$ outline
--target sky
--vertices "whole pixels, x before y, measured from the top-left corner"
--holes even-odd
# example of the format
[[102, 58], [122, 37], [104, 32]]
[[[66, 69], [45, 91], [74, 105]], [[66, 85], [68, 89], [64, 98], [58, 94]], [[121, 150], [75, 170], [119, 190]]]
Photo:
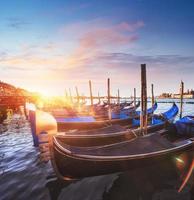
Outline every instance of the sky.
[[106, 95], [107, 89], [107, 78], [111, 78], [111, 91], [112, 95], [116, 94], [119, 87], [121, 96], [129, 96], [133, 94], [133, 88], [137, 88], [137, 93], [140, 94], [140, 65], [144, 62], [147, 66], [148, 94], [150, 94], [150, 84], [154, 83], [155, 94], [157, 95], [163, 92], [170, 92], [175, 93], [179, 91], [179, 86], [182, 79], [185, 83], [185, 88], [190, 89], [194, 87], [194, 1], [190, 0], [105, 0], [91, 0], [87, 1], [73, 0], [0, 0], [0, 80], [33, 91], [37, 91], [47, 95], [63, 95], [65, 90], [71, 89], [73, 94], [75, 94], [75, 86], [77, 86], [80, 94], [89, 95], [89, 90], [88, 81], [91, 80], [94, 94]]

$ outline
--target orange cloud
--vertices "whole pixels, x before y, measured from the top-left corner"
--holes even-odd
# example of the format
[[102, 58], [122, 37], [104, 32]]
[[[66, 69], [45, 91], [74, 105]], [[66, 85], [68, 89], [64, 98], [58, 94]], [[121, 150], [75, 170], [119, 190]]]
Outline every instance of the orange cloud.
[[68, 64], [73, 65], [79, 65], [77, 66], [83, 65], [88, 58], [96, 57], [98, 55], [103, 52], [107, 50], [112, 51], [115, 49], [121, 48], [124, 46], [129, 46], [137, 40], [138, 38], [137, 33], [133, 33], [138, 29], [144, 26], [144, 24], [141, 20], [137, 22], [132, 24], [126, 23], [128, 22], [123, 22], [119, 24], [100, 27], [95, 27], [93, 26], [86, 31], [84, 32], [79, 41], [79, 45], [78, 46], [72, 53], [67, 60], [68, 60]]
[[[87, 22], [82, 28], [81, 24], [71, 25], [70, 31], [75, 33], [76, 27], [81, 30], [81, 35], [76, 33], [77, 37], [78, 44], [72, 52], [66, 48], [67, 52], [63, 48], [68, 40], [67, 38], [65, 41], [58, 45], [48, 41], [48, 44], [34, 45], [23, 44], [16, 55], [7, 55], [3, 57], [0, 62], [0, 65], [5, 68], [14, 69], [32, 70], [37, 69], [50, 70], [57, 69], [66, 69], [83, 66], [87, 64], [88, 60], [93, 61], [91, 60], [95, 58], [102, 53], [107, 51], [109, 52], [117, 50], [123, 47], [129, 46], [136, 41], [138, 37], [135, 31], [144, 26], [144, 23], [140, 21], [131, 24], [124, 22], [118, 24], [110, 25], [110, 24], [97, 21]], [[76, 42], [75, 38], [73, 42]], [[71, 47], [68, 49], [72, 49], [72, 45]], [[66, 27], [65, 31], [66, 30], [68, 32]]]
[[143, 26], [144, 26], [144, 23], [140, 21], [138, 22], [133, 24], [125, 23], [127, 22], [122, 22], [122, 23], [107, 27], [98, 27], [91, 30], [90, 30], [83, 35], [80, 40], [80, 46], [87, 48], [95, 47], [96, 48], [108, 46], [106, 47], [112, 47], [122, 45], [128, 45], [132, 42], [134, 42], [138, 38], [136, 34], [134, 34], [134, 31]]
[[52, 57], [48, 58], [46, 56], [44, 57], [39, 56], [35, 55], [27, 56], [24, 54], [19, 54], [21, 55], [14, 56], [10, 56], [2, 61], [1, 60], [1, 65], [8, 68], [12, 67], [12, 69], [15, 67], [20, 67], [27, 70], [45, 69], [47, 68], [48, 69], [52, 67], [54, 68], [55, 67], [59, 66], [64, 65], [64, 63], [62, 57], [58, 57], [56, 58]]

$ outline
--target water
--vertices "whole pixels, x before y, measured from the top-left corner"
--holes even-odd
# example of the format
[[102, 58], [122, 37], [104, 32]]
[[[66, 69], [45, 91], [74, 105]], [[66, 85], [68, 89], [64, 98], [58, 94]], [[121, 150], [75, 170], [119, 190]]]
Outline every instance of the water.
[[[70, 200], [120, 200], [176, 200], [189, 200], [194, 199], [194, 186], [193, 188], [194, 179], [188, 184], [182, 193], [178, 194], [177, 192], [177, 188], [180, 183], [173, 171], [168, 170], [161, 174], [157, 174], [157, 168], [151, 165], [149, 167], [141, 169], [137, 169], [128, 172], [96, 177], [87, 178], [74, 182], [62, 182], [57, 179], [50, 164], [40, 163], [38, 156], [38, 151], [33, 145], [29, 126], [28, 122], [21, 120], [23, 121], [23, 125], [19, 127], [13, 122], [9, 127], [8, 131], [0, 135], [0, 200], [40, 200], [56, 200], [54, 199], [63, 200], [61, 199]], [[194, 104], [184, 104], [184, 114], [194, 115]], [[164, 111], [170, 107], [172, 103], [158, 103], [158, 112]], [[18, 119], [19, 116], [15, 116], [15, 122], [22, 119]]]

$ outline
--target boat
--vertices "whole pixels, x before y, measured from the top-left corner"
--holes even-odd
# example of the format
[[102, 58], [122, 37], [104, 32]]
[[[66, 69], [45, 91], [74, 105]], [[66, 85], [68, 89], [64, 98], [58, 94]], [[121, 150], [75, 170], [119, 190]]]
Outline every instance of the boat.
[[[61, 141], [58, 136], [53, 136], [50, 145], [51, 155], [51, 159], [53, 167], [56, 173], [59, 178], [64, 180], [75, 179], [80, 179], [86, 177], [96, 176], [109, 174], [113, 173], [126, 171], [151, 165], [167, 162], [167, 163], [172, 162], [175, 168], [177, 163], [174, 161], [180, 162], [180, 158], [183, 153], [186, 154], [191, 165], [193, 156], [194, 144], [194, 138], [179, 137], [176, 128], [172, 125], [167, 128], [161, 129], [153, 132], [149, 134], [140, 136], [139, 134], [141, 130], [131, 131], [131, 134], [134, 134], [134, 138], [120, 142], [108, 145], [97, 146], [93, 147], [79, 147], [68, 145]], [[157, 173], [161, 173], [158, 170]], [[139, 135], [137, 138], [136, 135]]]
[[[112, 109], [116, 106], [121, 107], [119, 108], [123, 108], [129, 106], [133, 106], [131, 105], [135, 102], [133, 101], [129, 102], [125, 101], [126, 102], [116, 103], [110, 103], [110, 105]], [[108, 106], [109, 106], [108, 102], [103, 101], [105, 102], [103, 102], [103, 107]]]
[[[132, 139], [136, 137], [136, 131], [138, 132], [139, 130], [132, 130], [132, 128], [137, 128], [140, 124], [140, 120], [138, 119], [133, 119], [131, 125], [125, 126], [121, 126], [117, 124], [109, 125], [111, 126], [101, 128], [99, 129], [83, 131], [58, 132], [56, 136], [57, 139], [66, 144], [76, 146], [92, 146], [105, 145], [120, 142], [127, 140]], [[150, 118], [149, 125], [147, 129], [148, 133], [164, 128], [167, 124], [172, 122], [176, 116], [178, 112], [178, 108], [176, 104], [174, 103], [171, 108], [167, 111], [161, 114], [155, 115], [154, 114], [152, 118]]]
[[[140, 105], [140, 101], [133, 106], [132, 107], [133, 102], [133, 101], [128, 103], [126, 102], [122, 103], [118, 104], [119, 103], [115, 104], [115, 103], [110, 104], [111, 114], [111, 119], [120, 119], [127, 118], [132, 115], [136, 114], [136, 110]], [[105, 120], [109, 119], [109, 106], [108, 104], [105, 104], [94, 107], [93, 112], [93, 116], [96, 121], [99, 120]]]
[[65, 107], [61, 108], [56, 109], [58, 108], [56, 108], [51, 110], [47, 109], [44, 109], [45, 112], [49, 112], [50, 113], [57, 118], [64, 117], [62, 118], [67, 117], [77, 117], [77, 111], [74, 109], [70, 107]]
[[69, 118], [56, 118], [58, 131], [77, 130], [87, 130], [96, 129], [104, 127], [115, 124], [123, 125], [123, 126], [132, 124], [134, 118], [139, 118], [139, 116], [136, 112], [135, 110], [136, 110], [140, 103], [139, 102], [133, 110], [135, 112], [131, 112], [129, 117], [122, 119], [110, 119], [112, 120], [106, 119], [100, 119], [96, 120], [95, 117], [91, 116], [84, 116]]
[[179, 119], [176, 123], [176, 125], [178, 132], [180, 135], [184, 134], [186, 136], [194, 136], [194, 116], [184, 116], [183, 118]]
[[[133, 107], [129, 106], [125, 107], [115, 112], [114, 111], [113, 109], [112, 113], [112, 119], [124, 119], [129, 117], [134, 112]], [[154, 113], [154, 110], [155, 112], [158, 106], [157, 102], [155, 102], [151, 108], [147, 109], [147, 114], [149, 115]], [[140, 111], [135, 111], [136, 115], [139, 116], [140, 116]]]
[[[65, 118], [70, 120], [72, 117], [72, 119], [74, 118], [79, 120], [79, 118], [82, 118], [87, 117], [91, 115], [91, 110], [93, 110], [93, 115], [96, 120], [99, 119], [107, 119], [108, 117], [108, 104], [104, 104], [96, 103], [97, 104], [93, 104], [93, 106], [89, 105], [74, 105], [74, 107], [69, 106], [65, 106], [62, 108], [56, 108], [52, 109], [50, 108], [46, 108], [42, 109], [46, 112], [48, 112], [51, 114], [57, 119]], [[114, 110], [114, 109], [121, 110], [128, 106], [130, 106], [130, 107], [129, 111], [133, 111], [133, 110], [138, 108], [140, 104], [139, 102], [134, 106], [132, 106], [133, 102], [133, 101], [131, 102], [126, 102], [118, 104], [111, 104], [111, 108]], [[127, 109], [125, 109], [126, 111], [127, 113]], [[119, 118], [118, 116], [117, 118]]]
[[[42, 116], [49, 116], [49, 120], [54, 121], [54, 124], [56, 124], [57, 129], [56, 133], [58, 131], [73, 130], [77, 129], [78, 130], [95, 129], [109, 126], [112, 124], [128, 125], [133, 123], [132, 122], [133, 118], [131, 117], [130, 117], [126, 119], [103, 120], [95, 121], [94, 117], [92, 116], [83, 116], [67, 118], [55, 118], [51, 115], [50, 114], [43, 111], [37, 110], [36, 111], [33, 105], [33, 109], [30, 109], [29, 112], [29, 120], [31, 127], [32, 134], [33, 138], [34, 146], [36, 147], [40, 146], [39, 145], [38, 141], [37, 120], [39, 125], [40, 123], [37, 119], [36, 115], [40, 113], [41, 111], [41, 118], [39, 114], [39, 118], [43, 119], [42, 118]], [[46, 119], [44, 119], [42, 120], [46, 122], [49, 123]], [[138, 117], [136, 114], [135, 117]]]

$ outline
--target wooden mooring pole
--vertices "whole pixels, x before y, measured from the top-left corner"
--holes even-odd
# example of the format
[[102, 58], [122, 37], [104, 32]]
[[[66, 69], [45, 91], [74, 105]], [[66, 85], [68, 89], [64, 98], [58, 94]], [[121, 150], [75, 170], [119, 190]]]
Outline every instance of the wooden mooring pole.
[[110, 121], [112, 117], [111, 114], [111, 104], [110, 106], [111, 102], [111, 101], [110, 97], [111, 99], [110, 91], [110, 78], [108, 78], [107, 83], [107, 91], [108, 105], [108, 117]]
[[136, 88], [134, 88], [134, 106], [136, 106]]
[[79, 106], [80, 103], [80, 98], [78, 90], [78, 89], [77, 85], [75, 88], [77, 97], [77, 102]]
[[120, 106], [120, 90], [118, 88], [118, 95], [117, 93], [118, 97], [117, 101], [119, 108]]
[[67, 89], [65, 89], [65, 102], [67, 103], [71, 102], [70, 101], [68, 94]]
[[90, 79], [89, 81], [89, 86], [90, 94], [91, 108], [91, 112], [93, 112], [93, 99], [92, 88], [92, 84]]
[[178, 117], [182, 118], [183, 106], [183, 102], [184, 88], [184, 83], [185, 82], [181, 81], [180, 90], [180, 116]]
[[86, 103], [85, 102], [84, 92], [83, 94], [82, 92], [81, 96], [82, 104]]
[[71, 92], [71, 88], [69, 88], [69, 95], [71, 103], [73, 103], [72, 93]]
[[141, 111], [140, 122], [140, 126], [142, 134], [143, 135], [147, 134], [147, 87], [146, 70], [146, 64], [141, 64]]
[[155, 102], [154, 91], [154, 86], [155, 85], [151, 84], [151, 92], [152, 96], [151, 97], [152, 101], [151, 99], [152, 105], [152, 109]]
[[98, 103], [100, 104], [101, 103], [99, 91], [98, 93]]

